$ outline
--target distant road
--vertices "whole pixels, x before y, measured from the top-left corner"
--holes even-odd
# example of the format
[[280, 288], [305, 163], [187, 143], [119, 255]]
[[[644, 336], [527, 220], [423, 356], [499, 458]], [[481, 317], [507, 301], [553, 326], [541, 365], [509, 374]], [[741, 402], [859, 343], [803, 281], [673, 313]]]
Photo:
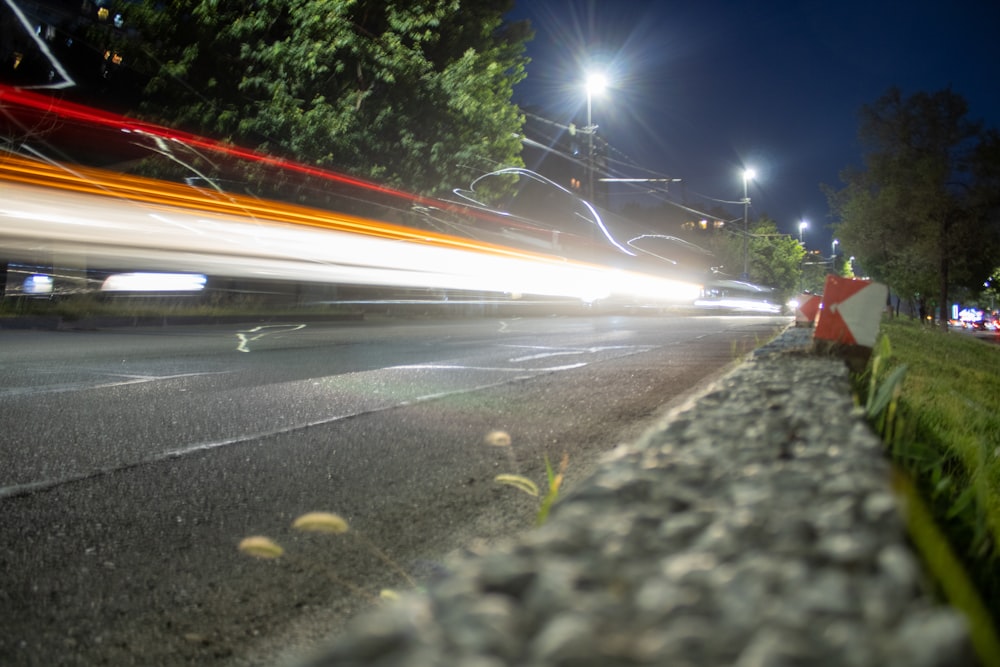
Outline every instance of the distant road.
[[976, 330], [960, 328], [956, 327], [951, 330], [967, 335], [972, 336], [978, 339], [996, 344], [1000, 344], [1000, 331]]
[[[497, 473], [518, 472], [544, 484], [544, 460], [569, 456], [568, 485], [586, 475], [599, 456], [649, 427], [669, 402], [676, 401], [787, 324], [788, 318], [740, 317], [602, 317], [428, 321], [384, 321], [57, 332], [0, 331], [0, 568], [0, 665], [110, 664], [270, 664], [283, 648], [313, 642], [363, 606], [383, 587], [407, 586], [361, 539], [294, 535], [288, 525], [298, 514], [313, 510], [337, 511], [361, 534], [419, 579], [446, 553], [531, 526], [536, 501], [492, 480]], [[251, 533], [269, 535], [284, 545], [288, 556], [278, 561], [257, 561], [237, 553], [237, 543]], [[485, 435], [496, 428], [511, 434], [510, 449], [484, 444]]]

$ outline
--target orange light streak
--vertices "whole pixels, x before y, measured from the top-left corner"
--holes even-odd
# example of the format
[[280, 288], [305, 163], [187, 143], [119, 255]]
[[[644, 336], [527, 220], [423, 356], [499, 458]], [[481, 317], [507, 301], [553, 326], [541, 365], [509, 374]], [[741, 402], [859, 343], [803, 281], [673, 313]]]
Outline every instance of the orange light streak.
[[262, 200], [242, 195], [226, 193], [224, 200], [206, 196], [190, 186], [85, 167], [61, 168], [44, 162], [13, 156], [0, 157], [0, 180], [87, 194], [116, 197], [161, 207], [180, 208], [207, 213], [241, 217], [260, 222], [302, 225], [441, 247], [447, 247], [544, 262], [566, 262], [561, 258], [387, 223], [280, 202]]

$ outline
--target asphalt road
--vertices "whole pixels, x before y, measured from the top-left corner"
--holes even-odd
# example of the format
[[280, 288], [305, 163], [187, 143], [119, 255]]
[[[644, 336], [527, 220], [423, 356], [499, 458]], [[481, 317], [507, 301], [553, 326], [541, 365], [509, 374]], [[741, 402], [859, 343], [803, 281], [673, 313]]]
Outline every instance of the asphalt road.
[[[567, 487], [588, 474], [602, 454], [651, 426], [664, 409], [719, 373], [788, 323], [786, 317], [605, 317], [383, 321], [52, 332], [0, 330], [0, 665], [272, 665], [340, 628], [343, 620], [372, 603], [380, 589], [410, 586], [379, 554], [384, 555], [418, 580], [432, 575], [451, 551], [474, 549], [531, 526], [537, 501], [492, 479], [499, 473], [519, 473], [543, 483], [545, 458], [568, 456]], [[297, 515], [314, 510], [338, 512], [352, 525], [347, 535], [296, 534], [289, 525]], [[276, 562], [251, 559], [236, 550], [242, 537], [269, 535], [287, 550]], [[488, 446], [484, 436], [497, 428], [511, 434], [510, 448]]]

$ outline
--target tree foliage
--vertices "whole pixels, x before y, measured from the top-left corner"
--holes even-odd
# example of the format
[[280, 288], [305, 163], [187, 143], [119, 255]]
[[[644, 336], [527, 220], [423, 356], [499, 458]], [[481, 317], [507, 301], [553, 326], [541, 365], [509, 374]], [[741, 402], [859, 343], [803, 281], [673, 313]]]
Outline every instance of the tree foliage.
[[[798, 289], [802, 273], [802, 264], [805, 252], [801, 244], [791, 236], [779, 233], [776, 223], [765, 215], [750, 224], [747, 252], [749, 280], [754, 283], [768, 286], [790, 293]], [[743, 269], [743, 234], [715, 235], [711, 247], [713, 253], [719, 258], [725, 272], [731, 275], [741, 274]]]
[[329, 2], [322, 0], [177, 0], [169, 3], [147, 0], [130, 11], [129, 21], [141, 34], [138, 66], [147, 74], [139, 112], [147, 118], [284, 156], [425, 193], [452, 189], [497, 164], [519, 164], [522, 114], [511, 102], [513, 86], [524, 77], [524, 44], [531, 36], [527, 24], [502, 22], [512, 0], [352, 0]]
[[839, 218], [835, 233], [871, 276], [887, 283], [898, 293], [916, 300], [924, 311], [935, 301], [943, 311], [948, 307], [948, 291], [955, 286], [981, 285], [994, 266], [998, 235], [997, 199], [998, 147], [996, 132], [984, 133], [980, 123], [970, 120], [965, 99], [950, 90], [905, 96], [895, 87], [871, 105], [862, 108], [859, 134], [865, 149], [864, 169], [845, 170], [840, 176], [846, 187], [840, 190], [827, 189], [830, 206]]
[[767, 218], [761, 218], [751, 227], [750, 252], [750, 277], [755, 282], [774, 287], [787, 293], [796, 289], [800, 279], [805, 251], [802, 245], [791, 236], [779, 233], [775, 222]]

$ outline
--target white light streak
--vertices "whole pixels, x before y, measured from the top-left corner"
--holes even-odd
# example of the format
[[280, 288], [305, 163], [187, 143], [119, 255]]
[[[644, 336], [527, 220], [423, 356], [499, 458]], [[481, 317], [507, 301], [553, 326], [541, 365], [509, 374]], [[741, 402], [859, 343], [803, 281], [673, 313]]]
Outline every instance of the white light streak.
[[308, 282], [389, 286], [571, 298], [587, 303], [620, 298], [661, 303], [692, 303], [699, 293], [700, 285], [567, 260], [562, 258], [464, 243], [384, 238], [378, 235], [378, 223], [372, 223], [372, 234], [326, 229], [272, 220], [126, 200], [114, 197], [55, 190], [5, 181], [5, 198], [0, 204], [0, 242], [11, 257], [44, 263], [56, 253], [65, 258], [75, 253], [90, 266], [121, 266], [143, 271], [289, 280]]
[[102, 284], [101, 291], [110, 292], [195, 292], [203, 290], [206, 284], [206, 276], [199, 274], [180, 274], [135, 272], [114, 274], [106, 278]]

